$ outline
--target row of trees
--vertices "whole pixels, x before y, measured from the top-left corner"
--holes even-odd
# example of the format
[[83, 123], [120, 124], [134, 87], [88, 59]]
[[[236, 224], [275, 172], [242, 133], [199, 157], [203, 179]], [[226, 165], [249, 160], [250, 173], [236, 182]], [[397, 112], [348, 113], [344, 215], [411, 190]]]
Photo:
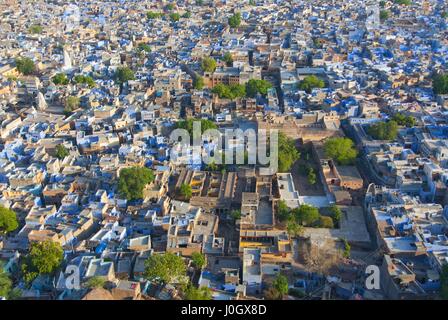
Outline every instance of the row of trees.
[[[77, 75], [73, 77], [72, 82], [76, 84], [83, 84], [89, 87], [90, 88], [94, 88], [96, 84], [94, 80], [91, 76], [83, 75]], [[70, 81], [65, 73], [58, 73], [51, 79], [54, 84], [57, 85], [67, 85], [71, 82]]]
[[263, 80], [251, 79], [244, 85], [238, 84], [226, 85], [221, 83], [216, 85], [211, 89], [212, 93], [217, 94], [219, 98], [224, 99], [228, 99], [233, 100], [237, 98], [241, 98], [246, 97], [252, 98], [259, 94], [266, 95], [268, 91], [272, 86], [270, 82]]
[[[167, 15], [169, 19], [173, 22], [175, 22], [179, 21], [181, 17], [184, 18], [190, 18], [191, 16], [191, 12], [187, 11], [181, 15], [177, 12], [172, 12]], [[151, 20], [160, 19], [166, 16], [165, 13], [161, 12], [149, 11], [146, 15], [148, 20]]]
[[277, 215], [280, 222], [286, 222], [288, 231], [292, 236], [296, 236], [300, 234], [299, 229], [301, 232], [301, 227], [315, 227], [330, 228], [334, 228], [334, 222], [332, 217], [328, 216], [322, 216], [317, 208], [310, 205], [304, 204], [297, 208], [291, 209], [288, 207], [284, 201], [279, 201]]
[[278, 141], [278, 168], [279, 172], [288, 172], [296, 161], [300, 158], [300, 154], [295, 145], [295, 141], [287, 136], [281, 132], [279, 132]]
[[380, 121], [382, 122], [375, 123], [371, 125], [367, 128], [367, 132], [373, 139], [378, 140], [392, 140], [396, 139], [398, 132], [398, 125], [396, 121], [392, 120], [391, 120], [387, 122]]
[[287, 206], [285, 201], [279, 201], [277, 211], [277, 216], [280, 222], [286, 222], [286, 226], [288, 233], [292, 236], [300, 236], [303, 230], [303, 227], [334, 228], [339, 226], [342, 215], [341, 211], [338, 206], [333, 205], [328, 208], [329, 215], [321, 215], [318, 209], [310, 205], [304, 204], [297, 208], [291, 209]]
[[403, 126], [410, 128], [414, 127], [416, 124], [416, 119], [412, 116], [408, 115], [404, 115], [401, 113], [396, 113], [392, 118], [392, 120], [396, 122], [398, 125]]
[[242, 98], [246, 96], [246, 88], [244, 85], [238, 84], [227, 85], [220, 83], [218, 84], [212, 88], [211, 92], [218, 95], [219, 98], [224, 99], [228, 99], [233, 100], [238, 98]]
[[299, 82], [298, 87], [299, 89], [304, 91], [308, 93], [311, 93], [314, 88], [324, 88], [325, 86], [325, 82], [321, 79], [318, 77], [314, 75], [309, 75], [311, 76], [306, 76], [303, 80]]
[[[203, 57], [201, 61], [201, 69], [205, 72], [214, 72], [217, 66], [217, 63], [215, 59], [211, 57]], [[226, 52], [221, 58], [221, 60], [227, 65], [225, 66], [231, 67], [233, 64], [233, 58], [230, 52]]]

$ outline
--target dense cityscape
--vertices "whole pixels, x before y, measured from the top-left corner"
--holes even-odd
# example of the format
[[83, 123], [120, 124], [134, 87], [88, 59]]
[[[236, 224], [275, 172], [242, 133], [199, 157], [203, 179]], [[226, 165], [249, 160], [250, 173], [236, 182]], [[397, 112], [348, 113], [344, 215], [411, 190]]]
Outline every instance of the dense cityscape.
[[448, 3], [444, 0], [162, 0], [85, 0], [0, 0], [0, 300], [448, 300]]

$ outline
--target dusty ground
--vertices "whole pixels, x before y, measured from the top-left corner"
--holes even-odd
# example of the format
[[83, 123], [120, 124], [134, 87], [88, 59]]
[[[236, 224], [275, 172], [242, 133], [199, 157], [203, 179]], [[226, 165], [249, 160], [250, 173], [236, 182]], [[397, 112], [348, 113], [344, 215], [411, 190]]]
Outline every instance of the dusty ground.
[[[301, 158], [295, 162], [291, 170], [291, 173], [293, 177], [295, 187], [298, 191], [301, 196], [325, 196], [324, 188], [320, 179], [318, 171], [318, 166], [315, 162], [310, 151], [306, 148], [302, 147], [299, 150], [301, 154]], [[307, 166], [307, 165], [313, 168], [316, 175], [316, 184], [312, 185], [308, 183], [307, 171], [303, 170], [299, 170], [301, 166]], [[309, 154], [308, 161], [305, 155], [307, 152]]]

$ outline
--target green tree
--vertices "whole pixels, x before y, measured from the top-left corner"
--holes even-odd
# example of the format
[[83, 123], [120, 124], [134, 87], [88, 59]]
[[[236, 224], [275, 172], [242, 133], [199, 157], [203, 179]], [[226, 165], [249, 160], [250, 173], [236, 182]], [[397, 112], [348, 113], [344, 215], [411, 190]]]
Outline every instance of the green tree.
[[137, 49], [137, 50], [141, 52], [145, 52], [147, 53], [151, 52], [151, 49], [149, 45], [145, 43], [139, 43]]
[[195, 3], [197, 6], [202, 6], [204, 4], [203, 0], [196, 0]]
[[125, 67], [121, 67], [117, 68], [115, 75], [115, 77], [116, 81], [120, 84], [122, 84], [130, 80], [134, 80], [135, 78], [134, 72], [128, 67], [124, 66]]
[[250, 79], [246, 84], [246, 93], [248, 97], [254, 97], [259, 93], [263, 95], [266, 95], [268, 91], [272, 86], [272, 84], [268, 81], [264, 80]]
[[387, 122], [378, 122], [373, 124], [368, 127], [367, 132], [373, 139], [378, 140], [392, 140], [396, 139], [398, 132], [398, 123], [393, 120], [391, 120]]
[[230, 52], [226, 52], [223, 56], [222, 60], [225, 62], [228, 67], [231, 67], [233, 64], [233, 58], [231, 53]]
[[296, 161], [300, 158], [300, 154], [295, 145], [295, 141], [293, 139], [289, 138], [284, 134], [281, 131], [278, 136], [278, 168], [279, 172], [288, 172], [294, 163]]
[[210, 57], [203, 57], [201, 63], [201, 67], [204, 72], [214, 72], [216, 68], [217, 65], [216, 60]]
[[162, 13], [150, 11], [146, 14], [148, 20], [158, 19], [162, 17], [163, 15]]
[[442, 267], [442, 270], [440, 276], [440, 280], [441, 286], [440, 295], [442, 299], [447, 300], [448, 300], [448, 264], [444, 264]]
[[308, 183], [312, 185], [315, 185], [317, 181], [316, 178], [317, 178], [313, 168], [310, 167], [308, 170], [308, 174], [307, 179], [308, 179]]
[[389, 19], [390, 14], [388, 10], [381, 10], [380, 13], [380, 20], [383, 21]]
[[80, 105], [80, 98], [75, 96], [70, 96], [66, 98], [64, 110], [66, 113], [70, 113], [74, 110], [78, 109]]
[[125, 168], [120, 170], [119, 174], [118, 187], [118, 191], [120, 195], [124, 197], [128, 200], [135, 200], [143, 198], [143, 190], [146, 185], [154, 181], [154, 175], [152, 170], [145, 167], [134, 166], [136, 167]]
[[191, 17], [191, 12], [190, 11], [186, 11], [182, 16], [182, 18], [187, 18], [187, 19]]
[[207, 165], [205, 170], [207, 171], [211, 171], [212, 172], [217, 171], [219, 167], [215, 162], [212, 162], [208, 164]]
[[35, 34], [39, 34], [43, 32], [43, 27], [40, 25], [37, 24], [35, 25], [30, 26], [28, 31], [30, 32], [28, 33]]
[[69, 155], [69, 150], [62, 144], [60, 144], [55, 147], [56, 152], [55, 154], [58, 159], [62, 160]]
[[203, 89], [205, 84], [204, 83], [204, 78], [200, 76], [196, 76], [193, 81], [193, 85], [194, 89], [198, 90], [202, 90]]
[[231, 28], [236, 28], [240, 26], [241, 22], [241, 14], [238, 12], [228, 18], [228, 23]]
[[288, 283], [288, 279], [283, 275], [279, 274], [276, 278], [273, 283], [273, 286], [282, 296], [288, 293], [288, 287], [289, 289]]
[[405, 126], [409, 128], [414, 127], [416, 124], [416, 119], [412, 116], [403, 115], [402, 113], [396, 113], [392, 118], [397, 124], [401, 126]]
[[242, 98], [246, 96], [246, 89], [244, 85], [236, 84], [232, 84], [234, 85], [230, 85], [230, 87], [231, 99], [240, 98]]
[[193, 284], [188, 284], [185, 289], [184, 292], [184, 300], [211, 300], [212, 298], [212, 293], [210, 289], [211, 288], [205, 287], [197, 288], [192, 285]]
[[314, 75], [309, 75], [311, 76], [307, 76], [301, 81], [300, 81], [298, 86], [300, 90], [302, 90], [308, 93], [312, 93], [310, 92], [315, 88], [324, 88], [325, 86], [325, 82], [321, 79]]
[[84, 84], [91, 88], [93, 88], [97, 85], [96, 84], [93, 78], [89, 76], [83, 75], [76, 75], [73, 79], [74, 83], [79, 84]]
[[249, 5], [254, 6], [256, 6], [256, 4], [255, 0], [249, 0]]
[[145, 262], [145, 276], [148, 280], [157, 281], [165, 283], [171, 283], [175, 281], [182, 281], [182, 278], [186, 276], [186, 265], [181, 257], [169, 252], [161, 254], [154, 254], [149, 257]]
[[342, 217], [342, 212], [339, 207], [333, 204], [334, 205], [331, 205], [329, 209], [330, 211], [331, 219], [332, 217], [333, 221], [336, 225], [337, 226], [339, 226], [340, 221]]
[[180, 187], [180, 194], [184, 199], [189, 200], [192, 196], [192, 187], [188, 184], [183, 183]]
[[34, 73], [35, 71], [35, 66], [33, 60], [29, 59], [31, 58], [16, 58], [15, 62], [16, 64], [17, 70], [21, 73], [25, 75], [29, 75]]
[[288, 219], [291, 215], [291, 211], [289, 207], [287, 206], [285, 201], [284, 200], [280, 200], [278, 203], [277, 210], [277, 214], [278, 218], [281, 222], [284, 221], [288, 220]]
[[4, 266], [0, 265], [0, 297], [7, 297], [12, 288], [12, 281], [7, 273], [3, 271], [3, 267]]
[[4, 265], [0, 260], [0, 297], [3, 297], [8, 299], [12, 299], [15, 295], [15, 291], [13, 288], [13, 283], [11, 279], [10, 274], [4, 271]]
[[412, 1], [411, 3], [411, 0], [394, 0], [395, 3], [399, 5], [411, 5]]
[[19, 225], [18, 224], [16, 213], [13, 210], [0, 206], [0, 235], [5, 235], [17, 229]]
[[318, 209], [312, 206], [307, 204], [304, 204], [299, 207], [292, 210], [292, 212], [295, 218], [296, 222], [304, 226], [311, 226], [319, 219], [320, 215]]
[[194, 264], [197, 269], [201, 270], [206, 264], [206, 258], [204, 254], [197, 252], [193, 252], [191, 256], [193, 264]]
[[212, 88], [211, 92], [218, 95], [219, 98], [224, 99], [228, 99], [233, 100], [237, 98], [243, 98], [246, 94], [246, 89], [244, 85], [236, 84], [231, 85], [227, 85], [220, 83], [216, 85], [216, 86]]
[[52, 82], [57, 85], [67, 85], [69, 83], [69, 79], [67, 78], [66, 74], [62, 73], [58, 73], [52, 78]]
[[241, 211], [239, 210], [232, 210], [230, 214], [230, 216], [231, 216], [233, 220], [237, 220], [241, 219]]
[[344, 248], [343, 251], [343, 257], [348, 259], [349, 258], [350, 258], [351, 251], [351, 247], [347, 240], [346, 239], [342, 239]]
[[318, 223], [318, 227], [323, 228], [333, 229], [334, 227], [333, 219], [331, 217], [327, 216], [320, 216], [319, 219]]
[[381, 3], [379, 3], [381, 8], [384, 8], [386, 4], [386, 1], [382, 0], [380, 2]]
[[302, 235], [304, 231], [303, 227], [296, 222], [294, 218], [294, 217], [291, 216], [288, 220], [286, 228], [288, 233], [291, 237], [297, 237]]
[[30, 283], [36, 277], [39, 275], [49, 275], [54, 273], [60, 266], [62, 262], [63, 258], [63, 250], [60, 244], [56, 242], [50, 241], [39, 242], [31, 243], [29, 253], [25, 260], [24, 264], [22, 266], [22, 273], [23, 271], [25, 282]]
[[179, 20], [180, 18], [180, 14], [178, 13], [171, 13], [169, 16], [171, 21], [174, 22], [180, 21]]
[[331, 158], [341, 165], [345, 165], [352, 164], [356, 158], [358, 153], [354, 146], [352, 139], [339, 137], [335, 137], [327, 140], [324, 145], [324, 150], [327, 157]]
[[435, 75], [433, 78], [433, 91], [437, 94], [442, 94], [440, 95], [447, 94], [448, 94], [448, 73], [444, 73], [446, 74]]
[[86, 282], [86, 287], [91, 289], [98, 288], [104, 288], [104, 287], [106, 283], [106, 279], [102, 277], [98, 276], [95, 276], [91, 278]]

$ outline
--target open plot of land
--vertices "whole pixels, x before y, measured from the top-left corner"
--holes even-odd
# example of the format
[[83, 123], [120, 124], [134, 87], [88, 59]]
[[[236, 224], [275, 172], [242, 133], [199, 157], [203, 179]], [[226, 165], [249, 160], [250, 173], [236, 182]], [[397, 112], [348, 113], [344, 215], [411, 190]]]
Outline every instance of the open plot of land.
[[[301, 159], [296, 161], [291, 169], [291, 173], [293, 177], [295, 187], [298, 191], [301, 196], [325, 196], [324, 188], [320, 179], [317, 167], [313, 162], [313, 160], [307, 161]], [[305, 166], [307, 164], [314, 168], [314, 171], [316, 175], [316, 182], [313, 186], [308, 182], [308, 178], [307, 174], [305, 170], [301, 170], [301, 166]]]
[[340, 228], [336, 229], [316, 228], [305, 228], [304, 235], [306, 237], [310, 237], [312, 241], [323, 241], [328, 238], [339, 239], [345, 239], [349, 242], [358, 244], [362, 246], [369, 246], [371, 242], [369, 233], [366, 225], [362, 207], [348, 206], [350, 207], [341, 207], [343, 214], [340, 223]]

